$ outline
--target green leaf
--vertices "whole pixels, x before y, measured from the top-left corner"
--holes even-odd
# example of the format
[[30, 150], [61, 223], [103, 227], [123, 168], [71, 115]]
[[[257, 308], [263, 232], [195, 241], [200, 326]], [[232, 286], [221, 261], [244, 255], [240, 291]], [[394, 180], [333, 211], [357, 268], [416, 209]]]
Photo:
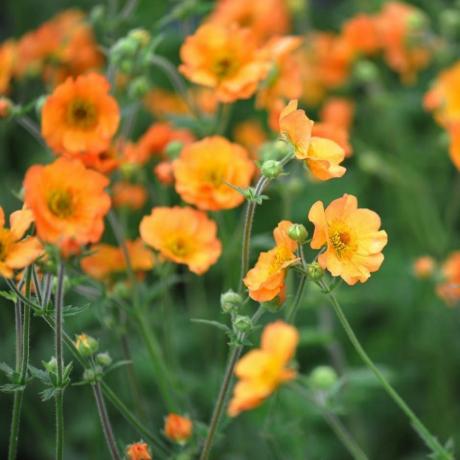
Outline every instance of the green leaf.
[[14, 304], [17, 300], [17, 294], [12, 291], [8, 291], [0, 290], [0, 297], [2, 297], [13, 302]]
[[215, 327], [227, 333], [232, 333], [231, 329], [226, 325], [217, 321], [208, 320], [204, 319], [191, 319], [192, 322], [196, 323], [203, 324]]
[[50, 384], [50, 379], [48, 373], [45, 371], [35, 367], [31, 365], [28, 366], [28, 367], [31, 374], [33, 378], [35, 378], [41, 381], [46, 384]]

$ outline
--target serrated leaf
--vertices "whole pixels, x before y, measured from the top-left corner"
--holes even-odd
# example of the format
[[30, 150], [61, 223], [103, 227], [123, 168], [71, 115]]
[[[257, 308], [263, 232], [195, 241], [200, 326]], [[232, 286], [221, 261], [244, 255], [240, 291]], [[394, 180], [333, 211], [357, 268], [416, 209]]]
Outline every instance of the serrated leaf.
[[14, 304], [17, 300], [17, 296], [15, 292], [9, 291], [0, 290], [0, 297], [2, 297], [13, 302]]
[[69, 305], [64, 307], [63, 312], [64, 317], [67, 317], [76, 315], [88, 309], [91, 304], [89, 303], [88, 303], [81, 306], [75, 306]]
[[14, 373], [14, 371], [9, 365], [4, 362], [1, 362], [0, 365], [0, 371], [3, 371], [8, 378], [11, 378]]
[[2, 392], [11, 393], [19, 391], [23, 391], [25, 389], [26, 385], [23, 384], [21, 385], [13, 383], [9, 384], [7, 384], [0, 386], [0, 391]]
[[45, 402], [51, 399], [55, 396], [56, 392], [57, 389], [53, 387], [50, 387], [44, 390], [39, 393], [42, 401]]
[[33, 377], [41, 381], [46, 384], [50, 384], [50, 379], [48, 373], [45, 371], [37, 368], [31, 365], [28, 366], [30, 372], [32, 376]]

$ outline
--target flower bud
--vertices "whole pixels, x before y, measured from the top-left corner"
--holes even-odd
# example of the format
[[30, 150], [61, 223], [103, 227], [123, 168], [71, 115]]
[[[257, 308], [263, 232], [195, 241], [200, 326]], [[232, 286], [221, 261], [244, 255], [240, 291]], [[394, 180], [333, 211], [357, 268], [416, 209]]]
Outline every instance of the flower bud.
[[172, 160], [176, 159], [180, 154], [184, 146], [184, 143], [178, 140], [174, 140], [170, 142], [167, 145], [165, 150], [166, 156]]
[[132, 444], [128, 445], [126, 449], [126, 456], [127, 460], [152, 460], [152, 458], [149, 447], [146, 443], [142, 442]]
[[151, 39], [150, 33], [146, 30], [141, 28], [138, 28], [131, 30], [128, 35], [128, 39], [132, 39], [133, 40], [139, 44], [139, 46], [144, 47], [148, 45]]
[[337, 383], [338, 377], [336, 371], [332, 368], [328, 366], [318, 366], [310, 373], [309, 380], [310, 385], [315, 389], [320, 390], [327, 390]]
[[321, 267], [317, 262], [311, 262], [313, 263], [307, 265], [306, 270], [308, 278], [312, 280], [313, 281], [320, 281], [324, 274], [324, 270]]
[[12, 101], [8, 98], [4, 97], [0, 97], [0, 119], [9, 117], [11, 114], [13, 109], [13, 105]]
[[171, 413], [166, 417], [165, 422], [164, 432], [167, 438], [171, 440], [180, 444], [185, 444], [192, 434], [193, 427], [192, 422], [188, 417], [181, 416], [177, 414]]
[[291, 151], [291, 147], [288, 143], [281, 140], [278, 140], [273, 142], [268, 142], [262, 145], [260, 149], [260, 157], [264, 162], [270, 160], [280, 160], [287, 155]]
[[220, 300], [222, 311], [227, 314], [232, 313], [237, 313], [241, 308], [243, 304], [243, 299], [241, 295], [237, 293], [230, 289], [226, 292], [221, 295]]
[[261, 169], [262, 175], [269, 179], [275, 179], [281, 175], [283, 171], [283, 166], [279, 161], [275, 160], [267, 160], [262, 163]]
[[75, 345], [80, 354], [86, 357], [92, 356], [99, 348], [99, 344], [97, 340], [85, 334], [81, 334], [76, 336]]
[[235, 319], [233, 323], [234, 328], [237, 332], [246, 333], [250, 331], [252, 329], [253, 325], [251, 318], [248, 316], [242, 315], [238, 315]]
[[303, 224], [294, 224], [289, 228], [288, 233], [289, 238], [298, 243], [299, 244], [304, 244], [306, 241], [308, 237], [308, 232]]
[[424, 278], [429, 278], [433, 274], [436, 264], [433, 258], [429, 256], [422, 256], [415, 261], [413, 265], [413, 271], [416, 277], [423, 279]]
[[128, 89], [128, 94], [130, 98], [135, 99], [142, 99], [147, 93], [150, 89], [150, 83], [146, 77], [141, 76], [134, 79], [130, 82]]
[[57, 361], [55, 357], [53, 357], [47, 362], [43, 362], [44, 367], [46, 371], [50, 374], [56, 374], [57, 372]]
[[108, 365], [109, 367], [112, 362], [112, 359], [108, 352], [103, 352], [105, 353], [98, 353], [96, 356], [96, 362], [102, 366], [107, 367]]
[[379, 71], [375, 64], [369, 61], [363, 60], [357, 63], [354, 68], [354, 75], [356, 79], [363, 83], [369, 83], [376, 80], [378, 77]]
[[154, 167], [153, 171], [158, 181], [164, 185], [172, 185], [174, 182], [174, 173], [172, 163], [171, 161], [162, 161]]
[[92, 383], [98, 380], [103, 374], [103, 370], [101, 366], [97, 365], [93, 368], [88, 368], [84, 370], [83, 376], [83, 380], [88, 383]]
[[416, 9], [412, 11], [408, 17], [407, 22], [410, 32], [417, 32], [427, 27], [429, 21], [425, 13], [420, 10]]

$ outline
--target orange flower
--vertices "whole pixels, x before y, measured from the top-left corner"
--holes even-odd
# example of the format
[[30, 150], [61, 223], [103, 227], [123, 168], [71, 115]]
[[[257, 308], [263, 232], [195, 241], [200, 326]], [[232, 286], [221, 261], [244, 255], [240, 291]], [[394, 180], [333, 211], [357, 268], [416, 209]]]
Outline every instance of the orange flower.
[[[323, 122], [315, 123], [312, 130], [313, 140], [317, 137], [328, 139], [332, 141], [339, 146], [343, 151], [345, 157], [351, 156], [352, 152], [352, 147], [349, 141], [349, 136], [348, 132], [344, 129], [338, 126], [331, 123]], [[341, 158], [340, 156], [337, 158]]]
[[304, 159], [313, 176], [320, 180], [326, 180], [337, 177], [341, 177], [345, 173], [346, 169], [339, 165], [343, 160], [345, 156], [343, 148], [331, 140], [321, 137], [312, 137], [313, 122], [307, 116], [304, 111], [297, 109], [297, 101], [293, 100], [282, 110], [279, 120], [280, 130], [281, 134], [287, 138], [294, 148], [296, 158], [300, 159]]
[[347, 21], [343, 24], [342, 33], [345, 40], [354, 51], [357, 54], [362, 53], [366, 55], [376, 54], [380, 47], [380, 41], [375, 19], [369, 15], [363, 14], [358, 14], [358, 15]]
[[167, 438], [171, 440], [180, 444], [184, 444], [191, 436], [193, 427], [192, 422], [188, 417], [181, 416], [177, 414], [171, 413], [166, 417], [165, 422], [164, 432]]
[[435, 267], [435, 262], [433, 258], [429, 256], [422, 256], [417, 259], [414, 263], [413, 268], [414, 274], [419, 278], [429, 278], [433, 274]]
[[331, 97], [325, 102], [320, 112], [320, 118], [322, 122], [329, 123], [342, 128], [348, 131], [350, 129], [353, 122], [355, 108], [353, 102], [345, 98], [337, 97]]
[[174, 182], [174, 175], [173, 162], [165, 160], [160, 162], [154, 167], [153, 171], [158, 181], [164, 185], [172, 185]]
[[257, 152], [260, 146], [267, 140], [267, 136], [260, 122], [256, 120], [247, 120], [240, 122], [235, 126], [233, 136], [236, 142], [247, 148], [251, 155], [251, 158], [256, 159], [257, 157]]
[[131, 444], [127, 446], [126, 451], [127, 460], [152, 460], [152, 456], [151, 456], [149, 447], [146, 443], [142, 442]]
[[176, 93], [159, 88], [154, 88], [147, 93], [144, 98], [144, 104], [152, 114], [159, 118], [164, 118], [171, 115], [181, 115], [188, 114], [189, 110], [183, 99]]
[[[112, 276], [117, 274], [126, 272], [127, 268], [124, 256], [122, 250], [118, 247], [102, 243], [96, 245], [91, 248], [93, 253], [81, 259], [81, 266], [84, 272], [95, 279], [106, 282], [110, 281]], [[138, 239], [134, 241], [126, 241], [126, 245], [132, 270], [141, 278], [143, 272], [148, 271], [152, 269], [154, 265], [154, 258], [152, 252], [146, 248], [142, 240]]]
[[257, 263], [246, 275], [243, 281], [248, 289], [250, 297], [259, 302], [267, 302], [279, 296], [281, 301], [284, 301], [285, 294], [285, 279], [287, 268], [298, 261], [295, 252], [297, 245], [287, 234], [288, 230], [292, 226], [292, 222], [283, 219], [278, 225], [273, 233], [276, 244], [274, 248], [266, 252], [260, 253]]
[[179, 264], [185, 264], [193, 272], [200, 275], [206, 272], [212, 264], [216, 262], [222, 251], [221, 242], [216, 238], [217, 228], [215, 222], [209, 219], [204, 212], [198, 211], [190, 207], [176, 207], [157, 207], [152, 209], [152, 213], [142, 219], [140, 226], [140, 234], [145, 243], [157, 250], [167, 259]]
[[180, 51], [183, 64], [178, 68], [189, 80], [197, 84], [215, 89], [217, 98], [222, 102], [228, 103], [240, 99], [247, 99], [253, 95], [257, 87], [258, 82], [264, 78], [267, 73], [269, 66], [262, 58], [250, 30], [238, 28], [235, 24], [228, 26], [210, 23], [201, 26], [193, 35], [187, 38]]
[[122, 181], [114, 183], [112, 190], [112, 201], [114, 207], [127, 207], [135, 210], [143, 207], [147, 199], [147, 192], [144, 186], [137, 184], [132, 184], [128, 182]]
[[285, 0], [269, 0], [249, 2], [245, 0], [219, 0], [214, 11], [209, 19], [212, 22], [229, 25], [235, 23], [242, 27], [246, 27], [252, 30], [256, 37], [262, 42], [268, 37], [276, 35], [284, 35], [288, 30], [290, 26], [290, 19], [286, 5]]
[[315, 228], [311, 244], [312, 249], [319, 249], [326, 245], [326, 251], [318, 255], [318, 261], [322, 268], [329, 270], [333, 276], [341, 276], [347, 284], [352, 285], [359, 281], [363, 282], [367, 281], [371, 273], [379, 269], [383, 261], [384, 257], [381, 251], [387, 243], [387, 235], [385, 231], [379, 230], [381, 223], [379, 216], [374, 212], [368, 209], [359, 209], [356, 196], [345, 194], [340, 198], [332, 201], [325, 210], [322, 201], [317, 201], [311, 208], [307, 218], [314, 224]]
[[108, 184], [108, 179], [99, 173], [85, 168], [78, 160], [60, 158], [48, 166], [37, 165], [33, 166], [27, 171], [24, 182], [25, 194], [25, 204], [33, 212], [38, 235], [43, 241], [58, 245], [65, 250], [75, 249], [84, 244], [97, 242], [100, 238], [104, 229], [103, 218], [110, 208], [110, 199], [104, 189]]
[[192, 144], [183, 149], [180, 156], [173, 164], [176, 190], [184, 201], [195, 205], [204, 210], [217, 210], [234, 208], [244, 201], [243, 195], [226, 184], [244, 188], [248, 187], [255, 170], [254, 164], [249, 158], [247, 151], [239, 145], [231, 143], [221, 136], [212, 136]]
[[8, 93], [10, 82], [12, 77], [14, 61], [15, 57], [15, 46], [12, 41], [8, 41], [0, 44], [0, 95]]
[[455, 251], [449, 255], [449, 256], [442, 266], [442, 272], [445, 280], [437, 285], [437, 294], [450, 306], [454, 306], [460, 299], [460, 251]]
[[73, 155], [84, 153], [98, 153], [108, 149], [112, 138], [118, 128], [120, 117], [119, 109], [115, 99], [108, 94], [110, 86], [107, 80], [101, 75], [92, 73], [80, 76], [75, 79], [69, 78], [63, 83], [58, 86], [45, 102], [42, 113], [42, 134], [49, 146], [58, 153]]
[[281, 321], [277, 321], [266, 326], [262, 334], [260, 348], [250, 351], [239, 360], [235, 367], [235, 374], [239, 380], [234, 389], [233, 397], [229, 405], [228, 414], [233, 417], [244, 411], [252, 409], [258, 406], [276, 390], [282, 384], [296, 378], [296, 371], [287, 366], [295, 353], [299, 338], [298, 331], [292, 326]]
[[14, 270], [20, 270], [32, 264], [36, 259], [42, 255], [44, 251], [42, 246], [36, 237], [23, 237], [29, 228], [33, 221], [33, 216], [30, 210], [25, 209], [13, 212], [10, 216], [10, 229], [5, 228], [5, 217], [3, 209], [0, 206], [0, 275], [6, 278], [12, 278], [14, 274]]

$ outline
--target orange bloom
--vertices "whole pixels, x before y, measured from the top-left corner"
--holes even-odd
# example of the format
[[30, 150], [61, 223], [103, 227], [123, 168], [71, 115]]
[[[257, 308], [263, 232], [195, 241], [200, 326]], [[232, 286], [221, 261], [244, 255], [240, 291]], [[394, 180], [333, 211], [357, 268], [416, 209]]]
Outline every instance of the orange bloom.
[[298, 245], [287, 234], [292, 222], [283, 219], [278, 225], [273, 233], [276, 244], [274, 248], [266, 252], [260, 253], [257, 263], [247, 274], [243, 281], [248, 289], [250, 297], [259, 302], [267, 302], [279, 296], [281, 301], [284, 301], [285, 293], [285, 279], [287, 268], [296, 263], [298, 259], [295, 254]]
[[445, 280], [437, 285], [437, 294], [450, 306], [454, 306], [460, 299], [460, 251], [455, 251], [449, 255], [449, 256], [442, 266], [442, 272]]
[[435, 262], [433, 258], [429, 256], [422, 256], [417, 259], [414, 263], [413, 268], [414, 274], [419, 278], [426, 278], [430, 277], [433, 273], [435, 268]]
[[183, 63], [178, 69], [191, 81], [200, 85], [215, 89], [217, 98], [222, 102], [228, 103], [240, 99], [247, 99], [253, 95], [257, 87], [258, 82], [264, 78], [267, 73], [269, 66], [263, 59], [250, 30], [238, 28], [235, 24], [228, 26], [211, 23], [202, 26], [191, 36], [187, 37], [179, 52]]
[[110, 86], [107, 80], [101, 75], [93, 73], [80, 76], [75, 79], [69, 78], [63, 83], [58, 86], [45, 102], [42, 113], [42, 134], [49, 146], [55, 151], [62, 154], [77, 155], [83, 153], [98, 153], [108, 149], [112, 138], [118, 128], [120, 117], [119, 109], [115, 99], [108, 94]]
[[167, 438], [171, 440], [180, 444], [183, 444], [191, 437], [193, 428], [192, 421], [187, 417], [181, 416], [177, 414], [171, 413], [166, 417], [165, 422], [164, 432]]
[[323, 122], [315, 123], [312, 130], [313, 140], [317, 137], [322, 138], [328, 139], [332, 141], [339, 146], [343, 151], [345, 157], [351, 156], [352, 152], [352, 147], [349, 141], [349, 135], [348, 131], [338, 126], [331, 123]]
[[13, 104], [11, 100], [5, 97], [0, 96], [0, 119], [5, 118], [7, 118], [11, 113], [13, 108]]
[[296, 378], [296, 371], [288, 366], [289, 362], [293, 358], [299, 339], [298, 331], [292, 326], [282, 321], [277, 321], [266, 326], [261, 336], [261, 347], [250, 351], [241, 358], [235, 367], [235, 374], [239, 380], [234, 389], [234, 393], [229, 405], [228, 414], [233, 417], [244, 411], [252, 409], [258, 406], [276, 390], [282, 384]]
[[176, 207], [157, 207], [152, 209], [152, 213], [142, 219], [140, 226], [140, 234], [145, 243], [157, 250], [167, 259], [179, 264], [185, 264], [193, 272], [200, 275], [206, 272], [212, 264], [216, 262], [222, 251], [221, 242], [216, 238], [217, 228], [215, 222], [209, 219], [204, 212], [198, 211], [190, 207]]
[[353, 122], [355, 108], [353, 102], [345, 98], [337, 97], [331, 97], [325, 102], [320, 112], [320, 120], [325, 123], [330, 123], [338, 127], [340, 127], [348, 131], [350, 129]]
[[170, 115], [183, 115], [189, 112], [188, 108], [183, 99], [176, 93], [159, 88], [154, 88], [147, 93], [144, 98], [144, 104], [152, 114], [159, 118], [164, 118]]
[[33, 216], [30, 210], [25, 209], [13, 212], [10, 216], [10, 229], [5, 228], [5, 217], [3, 209], [0, 206], [0, 275], [6, 278], [12, 278], [14, 274], [14, 270], [20, 270], [30, 265], [39, 257], [44, 253], [43, 248], [39, 241], [36, 237], [23, 237], [29, 228], [33, 221]]
[[24, 182], [25, 194], [25, 204], [33, 213], [38, 235], [43, 241], [58, 245], [64, 249], [75, 249], [82, 245], [97, 242], [100, 238], [104, 229], [104, 223], [103, 218], [110, 208], [110, 197], [103, 189], [108, 185], [108, 179], [99, 173], [85, 168], [78, 160], [60, 158], [48, 166], [37, 165], [33, 166], [27, 171]]
[[235, 23], [241, 27], [245, 27], [251, 30], [262, 43], [268, 37], [276, 35], [284, 35], [288, 30], [290, 26], [290, 19], [286, 5], [285, 0], [269, 0], [249, 2], [245, 0], [219, 0], [209, 20], [216, 23], [229, 25]]
[[243, 188], [247, 188], [255, 171], [254, 163], [249, 159], [247, 151], [239, 145], [231, 143], [221, 136], [212, 136], [192, 144], [183, 149], [180, 156], [173, 164], [176, 190], [184, 201], [204, 210], [217, 210], [234, 208], [244, 201], [243, 195], [229, 186], [229, 184]]
[[367, 55], [375, 54], [380, 48], [380, 41], [375, 19], [368, 15], [364, 14], [358, 14], [358, 15], [347, 21], [343, 24], [342, 33], [345, 40], [353, 50], [357, 54], [361, 53]]
[[121, 181], [114, 184], [112, 190], [112, 201], [114, 207], [127, 207], [135, 210], [142, 208], [147, 200], [147, 192], [144, 186], [137, 184], [132, 184], [128, 182]]
[[293, 100], [282, 110], [279, 120], [280, 131], [294, 147], [296, 158], [303, 159], [314, 177], [320, 180], [326, 180], [337, 177], [341, 177], [345, 173], [346, 169], [340, 165], [346, 155], [343, 148], [331, 140], [321, 137], [312, 137], [313, 122], [307, 116], [303, 110], [297, 109], [297, 101]]
[[267, 140], [267, 136], [260, 123], [256, 120], [246, 120], [239, 123], [235, 126], [233, 136], [236, 142], [247, 148], [251, 155], [251, 158], [256, 159], [257, 157], [257, 152], [260, 146]]
[[[127, 268], [122, 250], [118, 247], [102, 243], [95, 245], [91, 248], [92, 254], [81, 259], [81, 266], [84, 272], [93, 278], [105, 282], [109, 282], [113, 276], [122, 273], [126, 273]], [[152, 269], [154, 265], [154, 257], [151, 251], [146, 248], [142, 240], [138, 239], [134, 241], [126, 241], [126, 246], [128, 251], [131, 267], [133, 272], [141, 276], [142, 272], [148, 271]]]
[[152, 456], [151, 456], [149, 447], [146, 443], [142, 442], [131, 444], [127, 446], [126, 451], [127, 460], [152, 460]]
[[14, 61], [15, 57], [15, 44], [11, 41], [7, 41], [0, 45], [0, 95], [8, 93], [10, 82], [12, 77]]
[[153, 171], [158, 181], [164, 185], [172, 185], [174, 182], [174, 173], [173, 162], [165, 160], [160, 162], [154, 167]]
[[334, 276], [341, 276], [347, 284], [352, 285], [359, 281], [363, 282], [367, 281], [371, 273], [379, 269], [383, 261], [384, 257], [381, 251], [387, 243], [387, 235], [385, 231], [379, 229], [381, 224], [380, 217], [374, 212], [368, 209], [359, 209], [356, 197], [346, 194], [340, 198], [332, 201], [325, 210], [322, 201], [317, 201], [311, 208], [307, 218], [314, 224], [315, 228], [311, 244], [312, 249], [319, 249], [326, 245], [326, 251], [318, 255], [318, 261], [322, 268], [326, 268]]

